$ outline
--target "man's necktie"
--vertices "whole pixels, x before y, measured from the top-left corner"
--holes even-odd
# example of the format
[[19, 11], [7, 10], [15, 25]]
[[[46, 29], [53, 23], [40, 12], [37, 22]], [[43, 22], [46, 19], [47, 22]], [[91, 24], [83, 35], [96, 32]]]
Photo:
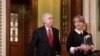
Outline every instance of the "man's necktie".
[[53, 36], [51, 30], [49, 28], [48, 33], [48, 37], [50, 46], [52, 47], [53, 41]]

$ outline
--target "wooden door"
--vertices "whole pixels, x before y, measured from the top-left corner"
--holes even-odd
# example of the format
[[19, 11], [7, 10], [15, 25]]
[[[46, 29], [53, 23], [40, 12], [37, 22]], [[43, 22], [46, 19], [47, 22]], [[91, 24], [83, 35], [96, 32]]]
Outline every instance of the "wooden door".
[[35, 31], [33, 30], [37, 28], [37, 0], [7, 0], [7, 56], [26, 56], [27, 55], [27, 51], [29, 44], [32, 34], [33, 31]]
[[83, 0], [61, 0], [61, 10], [60, 8], [61, 12], [61, 16], [59, 17], [61, 17], [60, 22], [60, 28], [61, 26], [60, 30], [60, 34], [61, 48], [62, 48], [61, 52], [61, 56], [68, 56], [68, 53], [66, 48], [66, 44], [69, 33], [74, 29], [73, 18], [77, 15], [82, 15], [83, 9]]

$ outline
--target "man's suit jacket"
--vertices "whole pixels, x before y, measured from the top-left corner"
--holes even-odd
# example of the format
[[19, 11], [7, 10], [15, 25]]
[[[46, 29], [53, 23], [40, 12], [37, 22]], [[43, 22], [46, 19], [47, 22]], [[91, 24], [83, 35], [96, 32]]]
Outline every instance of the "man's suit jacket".
[[56, 56], [56, 54], [60, 54], [61, 50], [60, 42], [59, 41], [59, 33], [58, 29], [52, 27], [53, 39], [53, 44], [52, 48], [50, 47], [48, 38], [45, 26], [38, 28], [33, 34], [31, 42], [29, 46], [28, 55], [29, 56], [34, 56], [34, 53], [33, 55], [35, 47], [36, 49], [36, 50], [35, 54], [36, 52], [36, 56]]
[[[67, 51], [69, 52], [70, 56], [91, 56], [91, 53], [93, 52], [89, 51], [86, 55], [84, 52], [85, 51], [80, 51], [80, 50], [76, 52], [73, 54], [70, 53], [70, 48], [73, 47], [77, 47], [81, 45], [84, 41], [84, 36], [88, 35], [89, 34], [85, 31], [83, 31], [83, 36], [82, 36], [75, 31], [72, 31], [69, 35], [68, 39], [67, 40]], [[86, 44], [93, 45], [92, 38], [92, 36], [88, 38], [87, 41], [88, 43]]]

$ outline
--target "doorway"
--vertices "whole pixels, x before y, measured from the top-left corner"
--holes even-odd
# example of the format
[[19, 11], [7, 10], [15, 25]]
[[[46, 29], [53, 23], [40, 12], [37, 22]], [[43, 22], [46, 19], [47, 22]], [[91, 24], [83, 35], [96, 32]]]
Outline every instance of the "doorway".
[[6, 0], [7, 2], [7, 30], [6, 28], [7, 32], [7, 56], [26, 56], [27, 55], [27, 51], [28, 47], [32, 34], [32, 33], [37, 27], [37, 0]]
[[[25, 56], [27, 55], [27, 51], [28, 47], [32, 34], [32, 33], [37, 27], [38, 23], [37, 20], [38, 22], [37, 16], [38, 18], [38, 0], [6, 0], [7, 2], [6, 1], [7, 5], [6, 4], [7, 8], [6, 10], [7, 14], [7, 18], [6, 21], [7, 19], [7, 23], [6, 26], [7, 24], [6, 32], [7, 30], [6, 34], [7, 38], [6, 37], [7, 43], [7, 56]], [[68, 27], [66, 31], [68, 34], [68, 31], [70, 31], [74, 28], [73, 25], [72, 20], [75, 15], [80, 14], [82, 15], [83, 9], [82, 11], [83, 7], [83, 0], [73, 0], [75, 1], [69, 0], [61, 0], [64, 1], [68, 1], [67, 5], [66, 3], [65, 6], [62, 4], [64, 2], [61, 2], [62, 6], [61, 4], [61, 10], [62, 12], [64, 8], [65, 10], [68, 5], [67, 11], [68, 9], [67, 15], [69, 19], [67, 23], [69, 24], [67, 25]], [[63, 42], [61, 42], [62, 51], [61, 55], [64, 56], [68, 55], [66, 53], [66, 43], [63, 44]], [[64, 28], [61, 26], [64, 26], [65, 27], [62, 22], [64, 22], [65, 25], [65, 20], [60, 22], [61, 23], [60, 26], [62, 27], [61, 30]], [[60, 17], [61, 21], [63, 17], [63, 13], [61, 13], [61, 19]], [[60, 40], [61, 41], [63, 40], [61, 35]], [[16, 18], [15, 20], [13, 17], [13, 16]], [[66, 16], [65, 13], [64, 16]], [[13, 22], [13, 26], [12, 24]]]

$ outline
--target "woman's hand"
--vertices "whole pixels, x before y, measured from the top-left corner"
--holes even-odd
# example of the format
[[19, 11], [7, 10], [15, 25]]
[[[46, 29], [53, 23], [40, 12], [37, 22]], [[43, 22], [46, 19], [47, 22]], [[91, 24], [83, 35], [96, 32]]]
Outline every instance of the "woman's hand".
[[91, 46], [89, 45], [82, 44], [80, 47], [82, 50], [86, 52], [90, 50], [91, 48]]
[[78, 47], [74, 47], [74, 51], [82, 50], [81, 49], [81, 47], [79, 45]]
[[74, 47], [74, 51], [78, 51], [78, 47]]

